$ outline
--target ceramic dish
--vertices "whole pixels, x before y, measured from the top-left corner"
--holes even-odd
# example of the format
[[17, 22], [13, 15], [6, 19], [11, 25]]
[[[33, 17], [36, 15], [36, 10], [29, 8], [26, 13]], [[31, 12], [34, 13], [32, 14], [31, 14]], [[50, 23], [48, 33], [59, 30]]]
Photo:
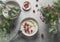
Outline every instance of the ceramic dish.
[[31, 6], [30, 2], [26, 1], [23, 3], [23, 8], [26, 12], [27, 11], [31, 9]]
[[20, 27], [21, 27], [21, 29], [22, 33], [26, 36], [32, 36], [36, 34], [38, 30], [38, 26], [37, 22], [33, 19], [29, 19], [31, 18], [23, 20]]

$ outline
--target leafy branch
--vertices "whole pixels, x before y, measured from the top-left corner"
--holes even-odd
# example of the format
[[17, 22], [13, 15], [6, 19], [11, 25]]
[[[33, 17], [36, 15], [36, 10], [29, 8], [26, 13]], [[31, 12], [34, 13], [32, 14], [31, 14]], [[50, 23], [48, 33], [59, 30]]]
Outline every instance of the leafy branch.
[[53, 2], [55, 3], [51, 6], [49, 5], [46, 7], [42, 7], [42, 10], [41, 11], [44, 17], [47, 24], [50, 24], [49, 32], [53, 34], [56, 34], [57, 32], [57, 21], [59, 24], [60, 20], [60, 0], [56, 1], [58, 2]]

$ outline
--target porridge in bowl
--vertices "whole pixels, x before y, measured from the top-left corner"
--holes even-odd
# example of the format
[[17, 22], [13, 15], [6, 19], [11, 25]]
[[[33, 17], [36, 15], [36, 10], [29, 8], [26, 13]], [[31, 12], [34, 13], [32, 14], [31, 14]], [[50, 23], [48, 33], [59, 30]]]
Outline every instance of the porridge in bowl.
[[27, 36], [32, 36], [36, 34], [38, 30], [38, 26], [36, 21], [34, 20], [28, 19], [30, 20], [26, 20], [22, 22], [21, 27], [22, 33]]

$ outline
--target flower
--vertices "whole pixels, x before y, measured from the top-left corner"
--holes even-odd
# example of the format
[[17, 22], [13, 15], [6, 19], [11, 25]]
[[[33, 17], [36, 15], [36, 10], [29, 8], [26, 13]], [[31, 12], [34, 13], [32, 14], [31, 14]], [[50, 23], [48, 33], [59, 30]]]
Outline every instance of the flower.
[[53, 9], [51, 8], [53, 7], [48, 4], [47, 8], [46, 6], [45, 9], [49, 10]]
[[58, 16], [57, 13], [53, 13], [52, 16], [57, 17]]
[[45, 22], [45, 18], [42, 16], [40, 16], [41, 21], [44, 22]]

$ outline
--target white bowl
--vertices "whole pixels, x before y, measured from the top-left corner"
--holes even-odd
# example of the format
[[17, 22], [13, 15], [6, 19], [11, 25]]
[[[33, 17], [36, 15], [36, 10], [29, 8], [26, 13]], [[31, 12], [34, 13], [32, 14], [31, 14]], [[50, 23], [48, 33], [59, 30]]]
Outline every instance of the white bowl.
[[[25, 1], [23, 4], [23, 8], [25, 11], [30, 10], [31, 9], [31, 5], [29, 1]], [[24, 6], [26, 4], [28, 4], [28, 7], [26, 9]]]
[[[32, 36], [36, 34], [38, 30], [38, 26], [37, 22], [33, 19], [32, 18], [28, 18], [28, 19], [23, 20], [21, 23], [20, 29], [25, 36]], [[26, 21], [27, 25], [28, 23], [30, 28], [29, 29], [30, 32], [29, 33], [24, 31], [24, 27], [23, 27]], [[32, 28], [33, 32], [31, 33], [30, 29], [31, 30]]]

